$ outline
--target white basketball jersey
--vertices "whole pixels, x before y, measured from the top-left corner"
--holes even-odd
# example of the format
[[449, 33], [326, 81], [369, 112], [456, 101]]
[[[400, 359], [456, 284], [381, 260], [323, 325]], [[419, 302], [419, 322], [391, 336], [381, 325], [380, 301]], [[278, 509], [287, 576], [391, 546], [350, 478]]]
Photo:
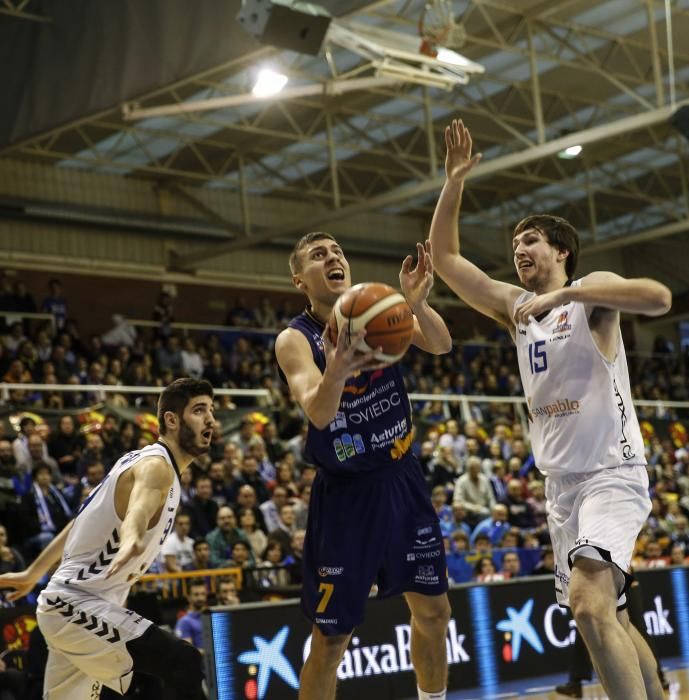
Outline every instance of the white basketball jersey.
[[[61, 563], [48, 585], [48, 590], [54, 591], [66, 588], [87, 593], [120, 605], [124, 605], [131, 586], [150, 566], [157, 556], [172, 527], [180, 498], [180, 487], [177, 468], [167, 447], [159, 442], [142, 449], [125, 454], [114, 466], [103, 481], [82, 504], [67, 539]], [[151, 457], [162, 457], [175, 472], [175, 477], [157, 524], [147, 531], [144, 538], [145, 547], [142, 553], [128, 562], [117, 574], [106, 580], [105, 575], [112, 561], [119, 550], [122, 521], [117, 515], [115, 505], [115, 493], [119, 477], [139, 461]]]
[[[528, 325], [517, 324], [516, 341], [520, 372], [529, 411], [529, 425], [532, 448], [537, 468], [545, 474], [588, 472], [623, 465], [641, 465], [646, 463], [643, 441], [632, 401], [625, 351], [620, 332], [616, 357], [613, 363], [606, 359], [597, 346], [590, 330], [584, 303], [570, 302], [552, 309], [540, 321], [532, 320]], [[526, 292], [516, 300], [515, 307], [533, 297], [534, 293]], [[579, 286], [581, 281], [574, 281], [572, 286]]]

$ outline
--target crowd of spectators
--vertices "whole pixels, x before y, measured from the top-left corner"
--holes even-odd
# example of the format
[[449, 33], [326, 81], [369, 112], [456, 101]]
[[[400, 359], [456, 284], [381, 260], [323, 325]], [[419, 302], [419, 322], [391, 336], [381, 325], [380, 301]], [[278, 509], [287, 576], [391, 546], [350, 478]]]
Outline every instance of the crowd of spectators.
[[[304, 417], [278, 376], [269, 329], [282, 328], [294, 311], [286, 307], [276, 310], [267, 298], [258, 302], [256, 310], [241, 298], [226, 320], [235, 330], [195, 337], [175, 333], [173, 298], [163, 291], [153, 307], [154, 331], [144, 333], [116, 315], [111, 330], [82, 339], [57, 280], [52, 280], [40, 308], [23, 283], [0, 275], [0, 310], [20, 314], [41, 310], [53, 315], [53, 323], [14, 319], [1, 330], [0, 375], [7, 382], [97, 386], [74, 392], [12, 390], [2, 398], [7, 408], [27, 410], [15, 431], [6, 420], [0, 423], [0, 568], [18, 571], [56, 535], [123, 452], [143, 446], [153, 439], [133, 422], [116, 417], [114, 408], [150, 406], [155, 395], [101, 392], [100, 386], [162, 387], [178, 376], [206, 377], [215, 387], [267, 389], [267, 397], [235, 399], [236, 404], [257, 405], [267, 421], [246, 418], [229, 436], [217, 429], [209, 456], [198, 460], [183, 476], [181, 506], [154, 573], [241, 567], [245, 590], [287, 591], [300, 586], [304, 531], [314, 467], [303, 462]], [[446, 544], [449, 572], [453, 581], [486, 580], [554, 571], [546, 520], [544, 486], [531, 453], [522, 412], [501, 397], [522, 397], [514, 349], [504, 336], [466, 342], [446, 356], [431, 356], [411, 350], [403, 360], [409, 391], [426, 394], [494, 397], [462, 406], [457, 402], [426, 400], [413, 402], [417, 433], [414, 447], [423, 466]], [[634, 567], [684, 562], [689, 548], [689, 455], [680, 429], [667, 437], [650, 425], [645, 431], [653, 511], [639, 539]], [[687, 399], [686, 361], [659, 338], [654, 355], [630, 361], [635, 397]], [[103, 421], [84, 435], [71, 415], [61, 415], [51, 434], [30, 415], [45, 409], [77, 408], [99, 404]], [[656, 406], [639, 410], [641, 420], [677, 419], [673, 409]], [[231, 398], [218, 397], [218, 409], [237, 407]]]

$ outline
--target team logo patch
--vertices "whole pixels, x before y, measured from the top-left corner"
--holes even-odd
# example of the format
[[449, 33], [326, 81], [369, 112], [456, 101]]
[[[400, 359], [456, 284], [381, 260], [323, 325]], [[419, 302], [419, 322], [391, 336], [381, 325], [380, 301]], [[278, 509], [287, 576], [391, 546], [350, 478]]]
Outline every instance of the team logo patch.
[[557, 334], [566, 332], [571, 330], [572, 326], [568, 321], [568, 311], [566, 310], [559, 314], [559, 316], [555, 326], [552, 331], [552, 334]]

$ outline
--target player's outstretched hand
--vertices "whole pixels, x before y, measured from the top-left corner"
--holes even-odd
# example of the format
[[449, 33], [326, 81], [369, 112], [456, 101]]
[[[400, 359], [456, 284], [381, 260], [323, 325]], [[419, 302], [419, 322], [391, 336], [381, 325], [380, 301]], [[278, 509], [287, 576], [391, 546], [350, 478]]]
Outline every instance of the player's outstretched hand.
[[27, 569], [21, 572], [9, 573], [0, 576], [0, 589], [8, 588], [13, 589], [13, 592], [6, 596], [8, 601], [13, 602], [27, 595], [35, 586], [38, 580], [35, 576], [29, 573]]
[[323, 337], [326, 359], [326, 369], [335, 380], [344, 381], [358, 371], [370, 370], [387, 366], [377, 359], [377, 353], [382, 352], [382, 347], [378, 347], [373, 351], [363, 352], [356, 349], [361, 340], [365, 338], [366, 330], [362, 329], [358, 334], [350, 338], [349, 323], [345, 322], [339, 330], [336, 345], [331, 344], [327, 331]]
[[107, 579], [112, 577], [126, 565], [130, 560], [144, 552], [144, 545], [136, 541], [130, 542], [123, 541], [117, 554], [107, 571], [105, 577]]
[[424, 244], [417, 243], [417, 265], [412, 269], [413, 258], [410, 254], [404, 259], [399, 276], [400, 285], [407, 302], [413, 311], [428, 298], [434, 280], [433, 273], [432, 252], [430, 240], [426, 240]]
[[533, 317], [536, 317], [542, 313], [562, 304], [567, 301], [567, 287], [542, 294], [536, 295], [516, 308], [515, 315], [515, 322], [527, 325]]
[[462, 120], [455, 120], [445, 130], [445, 138], [447, 151], [445, 163], [446, 175], [449, 180], [462, 181], [466, 176], [482, 158], [482, 153], [471, 156], [472, 140], [469, 131], [463, 124]]

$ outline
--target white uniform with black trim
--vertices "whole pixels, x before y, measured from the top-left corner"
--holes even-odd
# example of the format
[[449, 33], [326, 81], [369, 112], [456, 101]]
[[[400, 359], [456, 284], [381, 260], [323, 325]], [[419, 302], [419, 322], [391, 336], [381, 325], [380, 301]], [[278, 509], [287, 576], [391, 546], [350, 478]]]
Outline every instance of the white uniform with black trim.
[[[37, 620], [49, 646], [49, 655], [44, 684], [44, 700], [85, 700], [100, 697], [100, 687], [105, 685], [123, 694], [131, 683], [133, 663], [125, 644], [141, 636], [152, 623], [123, 607], [131, 586], [149, 567], [156, 558], [173, 524], [180, 497], [178, 471], [169, 450], [160, 442], [123, 456], [81, 507], [66, 541], [62, 562], [38, 600]], [[157, 524], [145, 533], [143, 553], [132, 559], [115, 575], [108, 580], [104, 577], [119, 548], [122, 522], [115, 510], [115, 491], [120, 476], [143, 458], [162, 457], [176, 474]]]
[[[544, 316], [527, 324], [517, 324], [516, 339], [519, 367], [528, 407], [531, 444], [537, 468], [547, 476], [546, 487], [549, 526], [555, 556], [557, 597], [560, 604], [567, 605], [571, 558], [582, 556], [613, 562], [619, 569], [620, 604], [624, 602], [625, 576], [630, 564], [636, 538], [650, 510], [644, 444], [632, 401], [625, 351], [620, 332], [615, 360], [607, 360], [596, 344], [590, 329], [585, 304], [578, 302], [569, 302], [552, 309]], [[535, 295], [526, 291], [516, 301], [515, 308]]]

